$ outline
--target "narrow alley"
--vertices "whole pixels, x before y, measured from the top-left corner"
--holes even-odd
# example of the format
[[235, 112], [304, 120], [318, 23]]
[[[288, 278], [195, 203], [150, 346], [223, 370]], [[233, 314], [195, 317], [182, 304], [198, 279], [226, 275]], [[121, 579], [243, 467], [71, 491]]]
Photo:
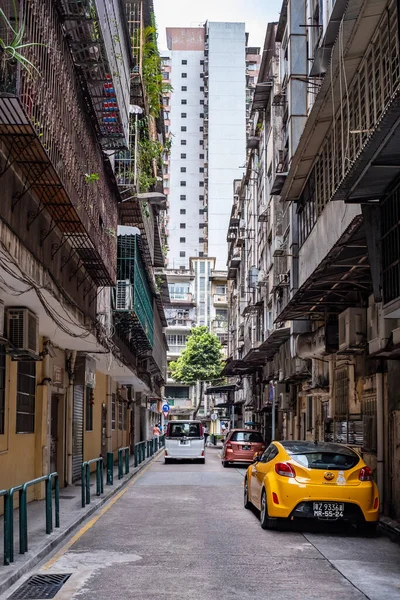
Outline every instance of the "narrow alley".
[[[400, 598], [398, 573], [400, 547], [384, 536], [374, 539], [366, 538], [347, 530], [333, 533], [320, 528], [312, 532], [305, 529], [274, 531], [261, 530], [256, 512], [244, 510], [242, 481], [245, 470], [240, 468], [222, 469], [219, 449], [208, 448], [206, 464], [177, 463], [165, 465], [162, 455], [152, 463], [94, 518], [88, 521], [70, 541], [23, 579], [35, 574], [72, 574], [57, 594], [57, 599], [103, 600], [107, 599], [169, 600], [179, 598], [183, 600], [239, 599], [244, 600], [284, 599], [319, 600], [390, 600]], [[10, 598], [21, 585], [21, 580], [0, 599]]]

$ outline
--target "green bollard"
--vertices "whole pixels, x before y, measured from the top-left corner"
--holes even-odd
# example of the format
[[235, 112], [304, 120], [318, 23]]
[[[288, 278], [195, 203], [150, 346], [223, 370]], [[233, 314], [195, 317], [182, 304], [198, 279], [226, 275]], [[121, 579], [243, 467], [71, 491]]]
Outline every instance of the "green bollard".
[[101, 462], [99, 459], [96, 463], [96, 495], [99, 496], [101, 495]]
[[59, 479], [57, 474], [55, 484], [55, 527], [58, 528], [60, 527], [60, 518], [59, 497]]
[[90, 483], [90, 464], [89, 466], [86, 462], [86, 478], [85, 476], [86, 482], [86, 503], [89, 504], [90, 504], [91, 500]]
[[83, 462], [81, 468], [81, 507], [84, 508], [86, 504], [85, 481], [85, 477], [86, 471], [85, 466], [86, 468], [86, 462]]
[[129, 461], [130, 455], [129, 448], [126, 448], [125, 453], [125, 474], [129, 473], [129, 468], [130, 466]]
[[114, 457], [113, 452], [108, 452], [107, 455], [107, 485], [113, 485], [113, 465]]
[[137, 445], [135, 445], [134, 448], [134, 467], [136, 468], [138, 466]]
[[50, 476], [46, 482], [46, 494], [45, 498], [46, 514], [46, 534], [50, 534], [52, 531], [52, 489], [51, 484], [52, 484]]
[[4, 505], [3, 507], [4, 511], [3, 516], [4, 530], [3, 534], [4, 540], [4, 553], [3, 562], [5, 566], [9, 565], [9, 519], [8, 514], [9, 510], [8, 493], [5, 493], [3, 497], [4, 497]]
[[123, 475], [123, 464], [122, 453], [122, 449], [119, 449], [118, 452], [118, 479], [122, 479]]

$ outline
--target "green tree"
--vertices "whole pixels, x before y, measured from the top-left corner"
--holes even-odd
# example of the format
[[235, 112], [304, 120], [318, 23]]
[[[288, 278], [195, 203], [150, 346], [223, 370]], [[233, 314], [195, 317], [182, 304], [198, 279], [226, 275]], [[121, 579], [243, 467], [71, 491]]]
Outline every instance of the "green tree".
[[170, 363], [171, 373], [174, 380], [189, 385], [193, 385], [200, 381], [200, 399], [195, 409], [194, 418], [201, 407], [204, 387], [204, 382], [214, 381], [219, 379], [223, 368], [222, 351], [222, 346], [217, 336], [210, 333], [207, 327], [203, 326], [199, 326], [192, 329], [190, 336], [188, 338], [186, 348], [177, 360]]

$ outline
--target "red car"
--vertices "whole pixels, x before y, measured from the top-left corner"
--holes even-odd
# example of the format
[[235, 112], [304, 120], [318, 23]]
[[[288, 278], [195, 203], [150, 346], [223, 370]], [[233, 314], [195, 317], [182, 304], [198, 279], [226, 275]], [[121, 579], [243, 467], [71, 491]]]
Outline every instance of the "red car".
[[244, 429], [233, 429], [228, 434], [224, 444], [222, 455], [222, 463], [225, 468], [231, 463], [249, 463], [253, 462], [254, 454], [265, 450], [265, 444], [260, 432], [256, 430]]

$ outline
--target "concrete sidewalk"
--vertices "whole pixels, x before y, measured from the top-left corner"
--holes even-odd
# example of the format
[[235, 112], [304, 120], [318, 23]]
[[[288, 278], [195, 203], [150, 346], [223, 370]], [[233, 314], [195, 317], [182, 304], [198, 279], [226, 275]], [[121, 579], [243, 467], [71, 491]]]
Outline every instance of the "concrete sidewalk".
[[[130, 472], [118, 481], [118, 467], [114, 465], [114, 486], [106, 485], [106, 472], [105, 470], [104, 493], [100, 496], [96, 496], [96, 481], [95, 472], [91, 476], [91, 503], [84, 508], [81, 507], [81, 482], [68, 487], [60, 489], [60, 529], [54, 529], [52, 534], [46, 536], [45, 527], [45, 500], [33, 501], [28, 504], [28, 552], [23, 555], [19, 555], [19, 509], [14, 509], [14, 562], [8, 566], [3, 566], [3, 543], [4, 521], [0, 516], [0, 595], [9, 589], [13, 583], [37, 564], [76, 529], [81, 523], [96, 511], [119, 491], [147, 465], [162, 454], [163, 448], [151, 457], [142, 462], [138, 467], [134, 468], [134, 456], [130, 460]], [[54, 521], [54, 499], [53, 501], [53, 525]]]

